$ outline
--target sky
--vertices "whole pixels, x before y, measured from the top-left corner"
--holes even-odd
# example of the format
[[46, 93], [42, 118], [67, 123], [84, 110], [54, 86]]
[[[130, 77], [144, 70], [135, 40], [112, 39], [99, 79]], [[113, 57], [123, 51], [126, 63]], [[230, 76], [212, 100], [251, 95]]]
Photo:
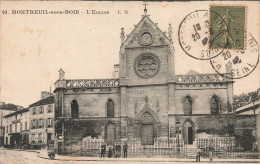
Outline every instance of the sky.
[[[105, 78], [112, 78], [112, 74], [115, 64], [119, 64], [120, 33], [123, 26], [127, 35], [133, 30], [135, 25], [141, 20], [144, 7], [143, 2], [85, 2], [81, 1], [61, 2], [44, 1], [38, 2], [23, 2], [1, 1], [0, 36], [1, 36], [0, 45], [0, 102], [13, 103], [25, 107], [39, 100], [41, 91], [45, 91], [54, 90], [54, 84], [58, 78], [58, 72], [61, 67], [64, 70], [66, 79], [82, 79]], [[158, 23], [158, 27], [163, 31], [167, 31], [169, 22], [172, 24], [173, 32], [173, 41], [175, 52], [175, 74], [185, 74], [190, 70], [194, 70], [201, 73], [216, 73], [208, 61], [197, 60], [190, 57], [183, 52], [178, 42], [178, 27], [186, 15], [195, 10], [205, 10], [209, 9], [209, 4], [213, 2], [149, 2], [147, 7], [149, 16], [153, 22]], [[256, 69], [248, 76], [234, 81], [234, 94], [239, 94], [245, 92], [255, 91], [259, 86], [259, 80], [260, 69], [259, 64]], [[259, 2], [235, 2], [238, 4], [245, 4], [248, 6], [247, 15], [247, 29], [255, 38], [259, 43], [259, 13]], [[80, 14], [50, 14], [46, 15], [26, 14], [11, 14], [12, 10], [47, 10], [52, 11], [79, 10]], [[86, 14], [86, 10], [92, 10], [109, 11], [109, 14]], [[9, 14], [3, 14], [2, 10], [7, 10]], [[122, 14], [117, 14], [119, 9]], [[224, 4], [229, 2], [222, 2], [220, 3]], [[126, 9], [127, 14], [123, 14]], [[216, 5], [220, 2], [214, 2]]]

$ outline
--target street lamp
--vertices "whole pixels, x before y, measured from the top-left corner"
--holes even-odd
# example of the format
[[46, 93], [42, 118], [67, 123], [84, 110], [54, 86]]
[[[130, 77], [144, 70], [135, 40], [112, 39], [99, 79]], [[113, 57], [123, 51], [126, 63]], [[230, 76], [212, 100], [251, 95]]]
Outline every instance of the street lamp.
[[180, 154], [180, 146], [179, 137], [179, 133], [180, 121], [177, 119], [175, 123], [176, 123], [177, 137], [177, 150], [179, 156]]

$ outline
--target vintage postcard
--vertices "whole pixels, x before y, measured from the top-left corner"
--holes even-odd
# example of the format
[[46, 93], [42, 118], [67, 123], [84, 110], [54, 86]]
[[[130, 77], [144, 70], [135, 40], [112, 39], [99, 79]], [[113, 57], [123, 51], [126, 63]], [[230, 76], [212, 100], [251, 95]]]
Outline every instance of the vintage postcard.
[[195, 162], [212, 163], [258, 163], [260, 156], [260, 85], [259, 47], [260, 37], [260, 3], [256, 1], [194, 1], [166, 2], [114, 1], [0, 1], [0, 155], [0, 163], [6, 164], [27, 163], [174, 163], [191, 163]]

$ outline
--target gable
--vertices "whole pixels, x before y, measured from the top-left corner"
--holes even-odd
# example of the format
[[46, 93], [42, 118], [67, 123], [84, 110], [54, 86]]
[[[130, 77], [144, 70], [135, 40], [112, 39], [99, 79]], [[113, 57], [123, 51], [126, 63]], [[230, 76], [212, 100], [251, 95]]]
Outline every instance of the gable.
[[[156, 46], [169, 45], [170, 43], [170, 42], [165, 33], [164, 33], [157, 27], [155, 23], [153, 23], [149, 17], [145, 15], [141, 20], [135, 27], [135, 28], [127, 38], [124, 43], [124, 47], [127, 48], [145, 47], [150, 46]], [[142, 35], [146, 34], [150, 34], [152, 39], [151, 38], [151, 43], [143, 44], [142, 43]]]

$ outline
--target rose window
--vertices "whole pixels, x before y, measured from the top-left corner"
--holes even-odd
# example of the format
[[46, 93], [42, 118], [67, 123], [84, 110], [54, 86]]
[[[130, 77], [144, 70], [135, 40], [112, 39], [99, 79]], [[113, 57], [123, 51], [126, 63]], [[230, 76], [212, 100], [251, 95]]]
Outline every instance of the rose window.
[[135, 59], [134, 67], [136, 74], [140, 77], [146, 79], [150, 78], [154, 76], [158, 73], [159, 69], [159, 59], [155, 54], [149, 53], [145, 53], [140, 55]]

